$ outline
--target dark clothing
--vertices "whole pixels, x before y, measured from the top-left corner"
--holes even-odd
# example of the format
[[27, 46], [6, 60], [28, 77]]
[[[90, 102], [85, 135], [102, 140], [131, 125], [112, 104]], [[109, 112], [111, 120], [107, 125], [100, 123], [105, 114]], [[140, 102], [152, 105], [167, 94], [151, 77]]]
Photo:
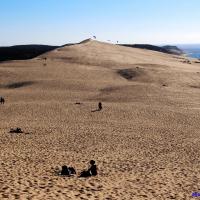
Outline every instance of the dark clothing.
[[96, 165], [92, 165], [88, 170], [90, 172], [91, 176], [96, 176], [97, 174], [97, 169]]
[[97, 174], [97, 169], [96, 165], [92, 165], [87, 171], [82, 171], [80, 175], [80, 177], [85, 177], [96, 176]]
[[80, 177], [90, 177], [91, 175], [89, 171], [82, 171], [80, 175]]
[[72, 167], [69, 167], [68, 169], [69, 171], [70, 176], [71, 175], [76, 174], [76, 170]]
[[67, 176], [71, 175], [76, 174], [76, 172], [74, 168], [72, 167], [62, 166], [61, 175], [66, 175]]
[[23, 133], [23, 131], [21, 130], [22, 129], [17, 127], [16, 129], [11, 128], [10, 131], [10, 133]]
[[69, 170], [67, 166], [62, 166], [61, 176], [62, 175], [70, 175]]
[[0, 103], [3, 104], [5, 103], [5, 99], [1, 97], [0, 99]]
[[100, 101], [98, 105], [99, 110], [102, 110], [102, 103]]

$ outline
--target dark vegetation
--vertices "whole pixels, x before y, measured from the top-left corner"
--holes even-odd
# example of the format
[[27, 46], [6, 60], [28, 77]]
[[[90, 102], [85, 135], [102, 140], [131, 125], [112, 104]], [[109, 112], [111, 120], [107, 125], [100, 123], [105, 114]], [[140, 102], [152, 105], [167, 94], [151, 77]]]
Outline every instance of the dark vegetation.
[[53, 50], [59, 47], [57, 46], [39, 45], [17, 45], [19, 46], [4, 47], [0, 47], [0, 61], [17, 60], [22, 60], [31, 59], [49, 51]]
[[[17, 60], [22, 60], [31, 59], [36, 57], [40, 55], [58, 48], [74, 45], [74, 43], [71, 43], [60, 46], [38, 45], [21, 45], [6, 47], [0, 47], [0, 61]], [[161, 47], [152, 45], [144, 44], [120, 44], [120, 45], [128, 47], [146, 49], [161, 52], [170, 54], [181, 55], [184, 53], [183, 51], [175, 46], [165, 46]], [[83, 43], [89, 41], [87, 40], [84, 41], [80, 43]]]
[[169, 52], [169, 53], [177, 55], [183, 55], [184, 53], [185, 52], [176, 46], [172, 46], [168, 45], [166, 46], [161, 47], [163, 48]]
[[122, 46], [130, 47], [134, 48], [145, 49], [149, 50], [156, 51], [164, 53], [179, 55], [181, 55], [185, 53], [182, 50], [175, 46], [163, 46], [161, 47], [153, 45], [145, 44], [119, 44]]
[[136, 70], [132, 69], [120, 69], [122, 70], [118, 70], [117, 73], [124, 78], [128, 80], [131, 80], [136, 77], [140, 75], [140, 72]]

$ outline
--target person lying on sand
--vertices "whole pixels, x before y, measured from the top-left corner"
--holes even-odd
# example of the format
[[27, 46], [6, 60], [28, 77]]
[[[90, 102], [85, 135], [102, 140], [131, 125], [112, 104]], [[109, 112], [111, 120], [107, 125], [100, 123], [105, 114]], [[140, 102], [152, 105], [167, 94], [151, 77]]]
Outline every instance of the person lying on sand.
[[96, 176], [97, 174], [97, 167], [94, 160], [92, 160], [91, 159], [90, 164], [91, 165], [88, 170], [84, 171], [82, 171], [79, 177], [85, 177]]

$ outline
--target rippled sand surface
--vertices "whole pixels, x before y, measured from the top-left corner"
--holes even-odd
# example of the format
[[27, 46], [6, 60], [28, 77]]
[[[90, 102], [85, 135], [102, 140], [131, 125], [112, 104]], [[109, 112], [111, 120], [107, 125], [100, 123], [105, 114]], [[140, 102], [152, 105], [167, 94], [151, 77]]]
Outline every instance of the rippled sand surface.
[[[182, 62], [185, 58], [150, 51], [118, 46], [94, 41], [87, 41], [80, 44], [60, 48], [32, 60], [20, 61], [12, 61], [0, 63], [0, 96], [5, 97], [6, 103], [0, 106], [0, 199], [23, 199], [38, 200], [57, 199], [62, 200], [67, 199], [138, 200], [192, 199], [192, 193], [200, 191], [200, 171], [199, 167], [200, 155], [200, 65], [191, 59], [191, 64]], [[91, 159], [95, 160], [99, 171], [98, 176], [86, 179], [76, 177], [60, 177], [54, 171], [64, 165], [72, 166], [79, 172], [88, 167], [88, 163]], [[20, 127], [24, 132], [20, 134], [9, 133], [10, 128]], [[103, 111], [90, 112], [96, 110], [99, 100], [103, 103]], [[78, 101], [82, 104], [74, 104]]]

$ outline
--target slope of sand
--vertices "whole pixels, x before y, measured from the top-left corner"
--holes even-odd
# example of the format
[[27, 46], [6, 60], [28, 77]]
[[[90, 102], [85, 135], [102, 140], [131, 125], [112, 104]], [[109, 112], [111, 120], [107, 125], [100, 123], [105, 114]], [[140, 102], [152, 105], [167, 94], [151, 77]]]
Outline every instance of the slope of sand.
[[[137, 200], [150, 199], [154, 200], [179, 199], [192, 199], [192, 192], [200, 192], [200, 171], [199, 167], [200, 155], [200, 65], [192, 61], [192, 64], [183, 63], [184, 58], [151, 51], [118, 46], [90, 40], [79, 44], [58, 49], [31, 60], [4, 62], [0, 64], [0, 96], [5, 96], [6, 104], [0, 106], [0, 199], [28, 199], [32, 200], [67, 199]], [[97, 177], [87, 179], [60, 177], [55, 174], [55, 169], [65, 164], [76, 168], [78, 173], [88, 166], [88, 160], [95, 159], [100, 173]], [[26, 133], [20, 134], [8, 134], [10, 128], [21, 127]], [[96, 109], [99, 101], [103, 101], [103, 110], [99, 112], [90, 112]], [[76, 105], [76, 101], [82, 104]]]

